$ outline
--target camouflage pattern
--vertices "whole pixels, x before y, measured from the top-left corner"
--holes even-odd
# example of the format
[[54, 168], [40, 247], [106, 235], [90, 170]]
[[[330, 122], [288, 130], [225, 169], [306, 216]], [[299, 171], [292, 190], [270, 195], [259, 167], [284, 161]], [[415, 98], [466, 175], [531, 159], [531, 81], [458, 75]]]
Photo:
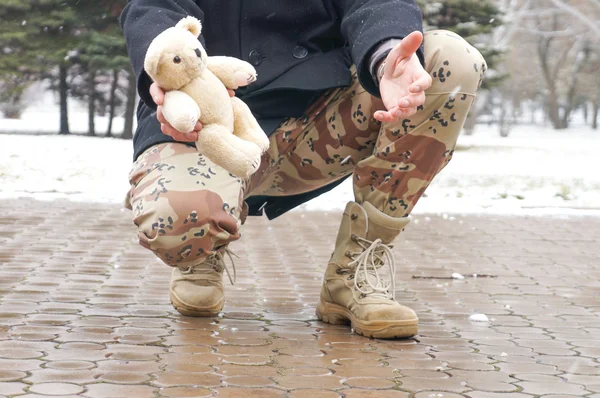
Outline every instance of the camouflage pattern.
[[240, 237], [239, 231], [241, 224], [240, 215], [242, 211], [246, 182], [232, 175], [196, 151], [195, 147], [178, 143], [166, 143], [157, 145], [144, 152], [134, 164], [130, 177], [131, 188], [128, 195], [129, 208], [133, 210], [133, 222], [139, 228], [138, 237], [141, 245], [151, 250], [168, 265], [184, 268], [197, 264], [211, 254], [215, 254], [215, 250]]
[[259, 170], [247, 181], [236, 178], [198, 153], [193, 147], [177, 143], [161, 144], [149, 149], [135, 163], [130, 178], [132, 187], [129, 196], [142, 245], [152, 250], [168, 265], [177, 266], [201, 262], [217, 248], [240, 238], [239, 230], [244, 218], [243, 198], [254, 195], [285, 196], [312, 191], [353, 173], [355, 200], [359, 203], [370, 202], [378, 209], [395, 218], [408, 215], [433, 179], [452, 158], [456, 142], [487, 66], [479, 52], [456, 34], [446, 31], [425, 32], [425, 61], [427, 70], [433, 78], [433, 85], [426, 93], [426, 102], [413, 117], [396, 122], [381, 124], [372, 117], [373, 113], [384, 108], [381, 100], [372, 96], [361, 87], [355, 73], [350, 87], [333, 90], [324, 95], [300, 118], [289, 118], [270, 137], [271, 147], [263, 157]]

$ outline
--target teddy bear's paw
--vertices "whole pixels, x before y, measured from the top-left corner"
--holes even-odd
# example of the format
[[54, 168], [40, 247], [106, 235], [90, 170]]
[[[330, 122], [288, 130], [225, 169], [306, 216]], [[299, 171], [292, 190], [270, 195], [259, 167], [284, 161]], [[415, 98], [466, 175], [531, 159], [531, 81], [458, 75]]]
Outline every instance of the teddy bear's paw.
[[258, 156], [251, 159], [249, 159], [249, 161], [247, 165], [246, 178], [247, 178], [254, 174], [260, 168], [261, 162], [261, 156]]
[[225, 167], [229, 172], [238, 177], [244, 178], [248, 178], [254, 174], [259, 168], [261, 163], [260, 156], [259, 158], [248, 160], [243, 164], [231, 165]]
[[255, 73], [250, 73], [242, 71], [237, 71], [235, 74], [235, 81], [237, 86], [240, 87], [246, 86], [256, 81], [257, 79], [257, 74]]
[[256, 144], [260, 147], [262, 153], [264, 154], [269, 149], [270, 145], [270, 141], [268, 137], [261, 131], [257, 134], [257, 140]]
[[194, 115], [186, 115], [175, 119], [171, 124], [173, 128], [180, 132], [184, 133], [188, 133], [193, 131], [198, 121], [198, 117]]

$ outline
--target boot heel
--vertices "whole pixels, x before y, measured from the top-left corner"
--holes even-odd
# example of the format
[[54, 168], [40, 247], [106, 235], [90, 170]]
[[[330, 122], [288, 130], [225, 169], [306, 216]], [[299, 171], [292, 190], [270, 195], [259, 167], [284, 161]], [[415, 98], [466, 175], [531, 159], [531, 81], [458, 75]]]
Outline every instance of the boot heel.
[[318, 319], [326, 323], [334, 325], [338, 325], [349, 324], [350, 320], [345, 316], [335, 312], [332, 312], [330, 306], [322, 301], [320, 301], [316, 309], [316, 314]]

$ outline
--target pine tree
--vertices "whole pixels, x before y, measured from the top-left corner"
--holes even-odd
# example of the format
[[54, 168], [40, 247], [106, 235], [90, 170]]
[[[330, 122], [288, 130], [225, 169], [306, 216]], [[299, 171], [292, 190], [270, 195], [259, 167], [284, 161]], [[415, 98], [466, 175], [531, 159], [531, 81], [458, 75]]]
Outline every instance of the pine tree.
[[29, 82], [46, 77], [58, 66], [59, 74], [59, 82], [58, 87], [61, 107], [60, 124], [60, 134], [69, 134], [67, 107], [68, 86], [66, 82], [69, 65], [69, 54], [75, 46], [78, 40], [77, 33], [77, 19], [69, 1], [61, 0], [3, 0], [0, 4], [0, 47], [3, 53], [0, 59], [0, 82], [17, 81], [19, 86], [14, 92], [22, 91]]
[[[500, 60], [502, 53], [498, 50], [485, 44], [481, 37], [491, 33], [494, 29], [502, 24], [501, 12], [492, 0], [445, 0], [433, 2], [425, 0], [417, 0], [422, 10], [426, 29], [443, 29], [455, 32], [477, 48], [485, 58], [489, 69], [494, 69]], [[488, 74], [484, 80], [482, 88], [487, 90], [502, 81], [503, 76]]]
[[[61, 114], [60, 133], [69, 134], [67, 107], [67, 97], [70, 95], [87, 97], [89, 106], [89, 134], [95, 134], [94, 115], [96, 111], [96, 103], [102, 94], [97, 92], [96, 81], [105, 75], [111, 82], [107, 101], [112, 126], [112, 122], [118, 102], [117, 95], [122, 70], [130, 70], [124, 39], [118, 23], [118, 17], [127, 0], [103, 0], [84, 2], [77, 0], [1, 0], [0, 5], [0, 48], [2, 52], [0, 59], [0, 103], [17, 103], [25, 88], [33, 81], [49, 79], [51, 88], [59, 92]], [[69, 71], [75, 67], [78, 77], [84, 77], [86, 81], [85, 93], [81, 94], [81, 88], [69, 81]]]
[[[85, 77], [85, 88], [76, 93], [88, 100], [88, 135], [95, 135], [94, 116], [100, 103], [106, 103], [109, 108], [109, 128], [106, 136], [112, 135], [112, 120], [114, 116], [117, 103], [117, 91], [119, 84], [120, 71], [130, 67], [123, 35], [118, 24], [119, 7], [124, 5], [126, 1], [110, 0], [92, 2], [80, 3], [75, 7], [76, 13], [86, 22], [82, 27], [82, 39], [79, 44], [77, 62], [81, 72]], [[108, 93], [99, 92], [98, 80], [110, 80]], [[104, 99], [105, 93], [108, 98]]]

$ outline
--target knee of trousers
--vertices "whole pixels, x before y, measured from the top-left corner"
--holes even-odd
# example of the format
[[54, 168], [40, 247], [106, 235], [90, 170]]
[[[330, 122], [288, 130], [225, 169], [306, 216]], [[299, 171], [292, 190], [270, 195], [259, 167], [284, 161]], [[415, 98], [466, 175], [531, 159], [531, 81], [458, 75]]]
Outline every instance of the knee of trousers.
[[434, 84], [444, 84], [447, 91], [449, 82], [454, 86], [451, 91], [455, 90], [459, 92], [474, 94], [480, 86], [484, 75], [487, 69], [486, 61], [478, 50], [457, 34], [446, 30], [434, 30], [427, 33], [427, 39], [425, 42], [425, 54], [430, 64], [426, 66], [432, 75]]
[[147, 209], [134, 218], [134, 222], [138, 227], [138, 235], [140, 244], [152, 251], [164, 262], [168, 265], [183, 268], [200, 263], [217, 249], [240, 237], [239, 231], [240, 223], [218, 194], [208, 191], [183, 192], [179, 191], [169, 191], [160, 196], [156, 202], [146, 204]]

